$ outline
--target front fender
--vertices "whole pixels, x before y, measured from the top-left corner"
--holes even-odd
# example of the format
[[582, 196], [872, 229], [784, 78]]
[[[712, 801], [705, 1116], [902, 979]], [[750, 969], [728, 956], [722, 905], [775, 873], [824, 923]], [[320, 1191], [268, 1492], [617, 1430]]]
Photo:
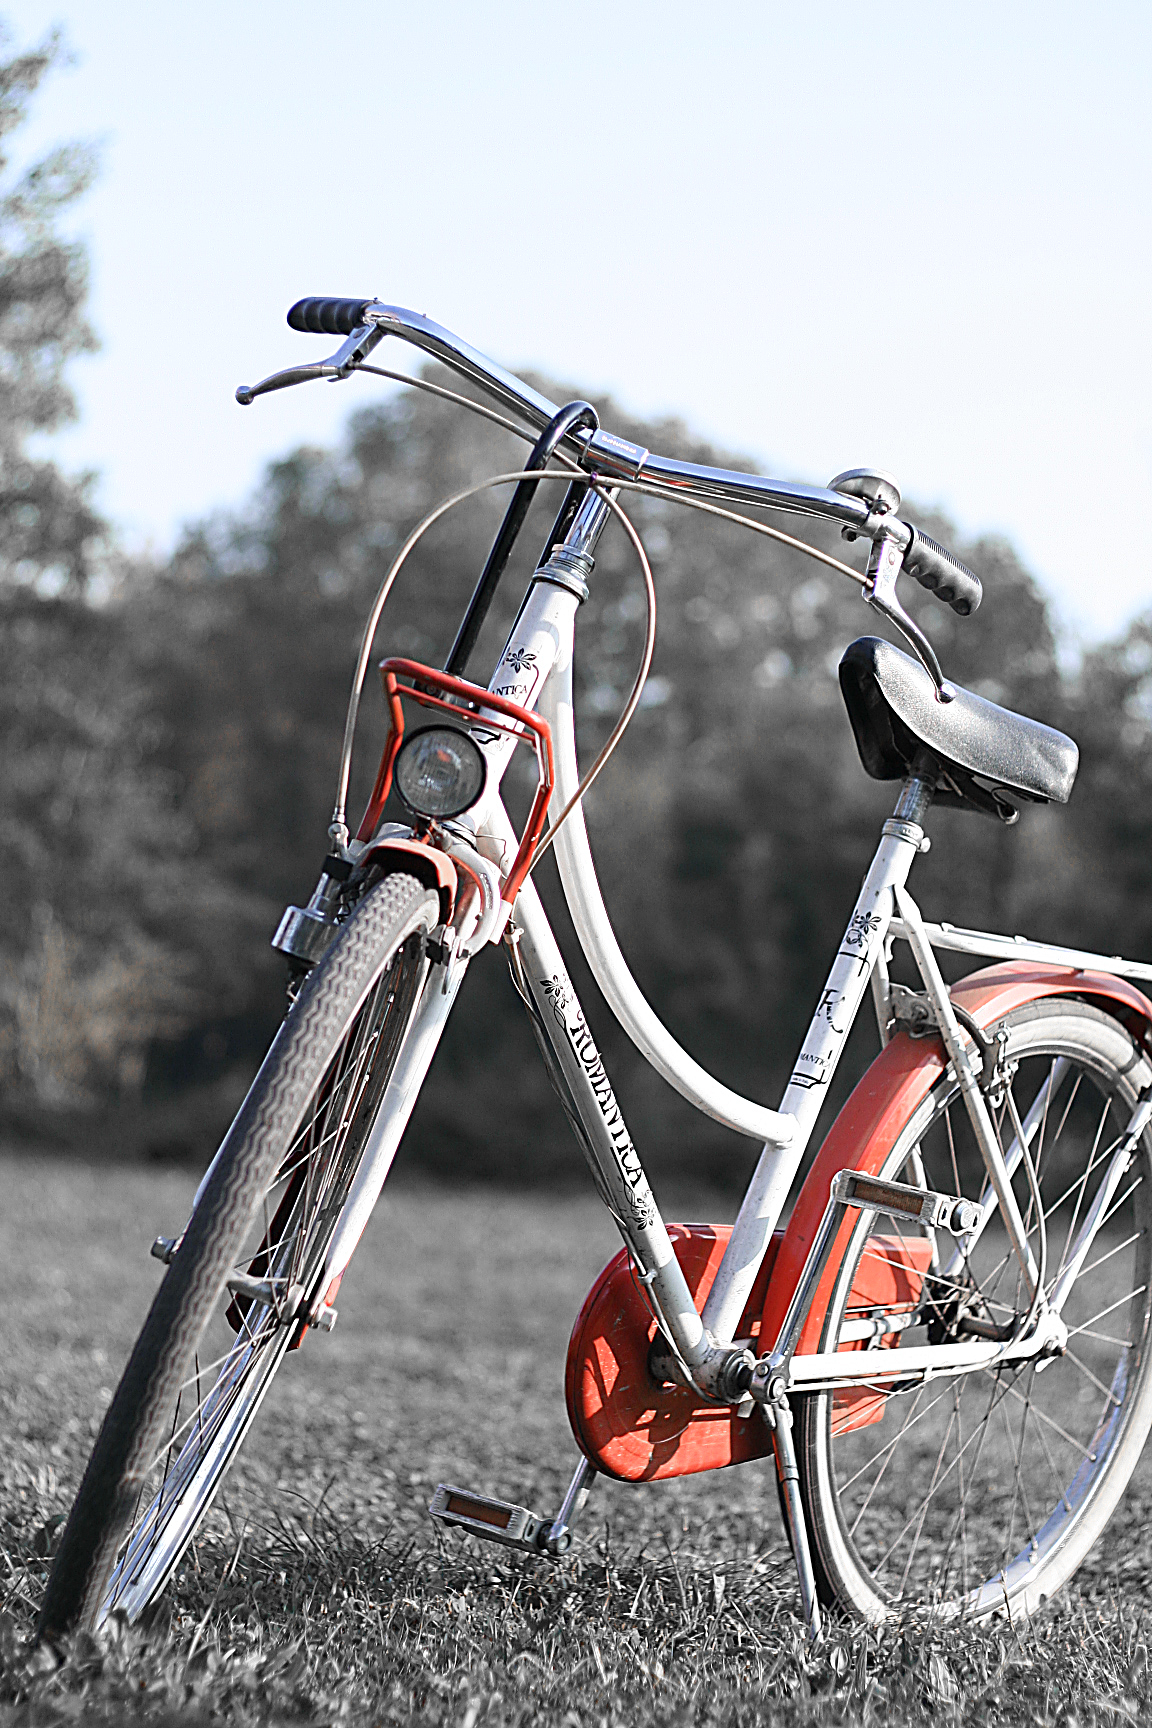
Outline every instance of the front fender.
[[366, 848], [357, 862], [362, 867], [370, 864], [385, 865], [391, 858], [398, 867], [411, 872], [419, 881], [439, 892], [441, 920], [445, 924], [450, 921], [456, 898], [458, 882], [457, 870], [451, 858], [445, 853], [427, 843], [413, 838], [390, 837]]
[[[837, 1116], [803, 1184], [777, 1252], [761, 1318], [760, 1338], [769, 1346], [774, 1344], [827, 1205], [831, 1181], [842, 1168], [877, 1175], [904, 1125], [945, 1069], [944, 1049], [938, 1038], [913, 1040], [903, 1032], [894, 1037], [868, 1069]], [[1020, 961], [1001, 963], [970, 974], [950, 989], [953, 1000], [969, 1012], [982, 1030], [993, 1026], [1012, 1010], [1028, 1002], [1058, 995], [1076, 996], [1117, 1017], [1140, 1042], [1152, 1031], [1152, 1004], [1132, 983], [1109, 974]], [[835, 1274], [852, 1223], [847, 1219], [841, 1229], [845, 1242], [834, 1249], [805, 1321], [797, 1349], [806, 1353], [818, 1350]]]

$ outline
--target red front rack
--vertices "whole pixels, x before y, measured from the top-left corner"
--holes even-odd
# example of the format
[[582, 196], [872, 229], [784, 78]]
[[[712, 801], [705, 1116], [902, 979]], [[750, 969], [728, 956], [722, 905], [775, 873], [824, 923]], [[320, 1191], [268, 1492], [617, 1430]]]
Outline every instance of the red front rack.
[[504, 884], [502, 900], [512, 906], [526, 876], [541, 835], [554, 784], [553, 749], [549, 724], [535, 713], [481, 687], [431, 667], [403, 658], [388, 658], [379, 666], [390, 716], [390, 730], [369, 802], [355, 838], [368, 842], [379, 824], [391, 786], [394, 762], [404, 737], [403, 697], [409, 697], [423, 707], [480, 722], [486, 730], [507, 733], [519, 743], [532, 743], [537, 760], [538, 784], [518, 850]]

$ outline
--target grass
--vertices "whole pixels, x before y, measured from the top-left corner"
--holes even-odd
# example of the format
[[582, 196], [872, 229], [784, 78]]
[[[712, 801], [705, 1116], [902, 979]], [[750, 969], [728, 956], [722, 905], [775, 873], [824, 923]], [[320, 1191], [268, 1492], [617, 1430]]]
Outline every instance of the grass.
[[[864, 1723], [974, 1722], [1065, 1725], [1146, 1720], [1152, 1713], [1148, 1668], [1149, 1562], [1144, 1534], [1152, 1507], [1152, 1468], [1144, 1462], [1106, 1537], [1059, 1600], [1030, 1625], [920, 1633], [836, 1628], [817, 1654], [806, 1653], [768, 1465], [638, 1489], [600, 1481], [570, 1557], [557, 1566], [435, 1530], [423, 1510], [437, 1481], [448, 1480], [549, 1510], [557, 1506], [575, 1457], [561, 1397], [564, 1346], [580, 1298], [617, 1241], [595, 1201], [397, 1187], [382, 1204], [340, 1293], [340, 1322], [331, 1337], [311, 1337], [281, 1374], [217, 1510], [149, 1627], [76, 1640], [60, 1667], [27, 1643], [59, 1521], [67, 1511], [102, 1411], [162, 1269], [146, 1253], [152, 1237], [182, 1225], [193, 1185], [186, 1173], [91, 1166], [14, 1155], [0, 1160], [0, 1246], [6, 1281], [0, 1387], [0, 1726], [83, 1721], [493, 1724]], [[669, 1216], [726, 1215], [699, 1196], [668, 1202]]]

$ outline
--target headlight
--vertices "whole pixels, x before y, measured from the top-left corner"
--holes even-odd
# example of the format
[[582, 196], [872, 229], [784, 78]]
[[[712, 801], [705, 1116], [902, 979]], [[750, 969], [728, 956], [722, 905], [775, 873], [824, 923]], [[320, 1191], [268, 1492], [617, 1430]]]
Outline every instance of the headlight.
[[394, 764], [394, 785], [399, 796], [407, 807], [416, 814], [437, 819], [451, 818], [471, 807], [482, 794], [486, 777], [486, 761], [478, 745], [464, 732], [445, 726], [431, 726], [412, 733], [403, 742]]

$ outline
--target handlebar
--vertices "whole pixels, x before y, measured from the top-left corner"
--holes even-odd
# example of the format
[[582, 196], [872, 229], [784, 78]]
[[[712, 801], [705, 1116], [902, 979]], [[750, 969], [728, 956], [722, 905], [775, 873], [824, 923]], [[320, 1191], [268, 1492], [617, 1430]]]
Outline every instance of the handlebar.
[[[903, 569], [961, 616], [977, 610], [983, 592], [978, 577], [932, 539], [864, 498], [829, 488], [815, 487], [662, 457], [603, 430], [574, 427], [560, 442], [585, 470], [614, 478], [642, 479], [659, 487], [742, 506], [755, 506], [834, 521], [852, 533], [897, 540], [903, 554]], [[265, 391], [312, 376], [346, 376], [360, 355], [384, 335], [393, 335], [434, 357], [540, 433], [554, 420], [558, 408], [547, 398], [452, 333], [421, 314], [372, 299], [308, 297], [297, 302], [288, 313], [287, 323], [298, 331], [351, 338], [364, 331], [362, 343], [349, 342], [323, 367], [293, 369], [237, 391], [238, 400], [246, 404]]]

